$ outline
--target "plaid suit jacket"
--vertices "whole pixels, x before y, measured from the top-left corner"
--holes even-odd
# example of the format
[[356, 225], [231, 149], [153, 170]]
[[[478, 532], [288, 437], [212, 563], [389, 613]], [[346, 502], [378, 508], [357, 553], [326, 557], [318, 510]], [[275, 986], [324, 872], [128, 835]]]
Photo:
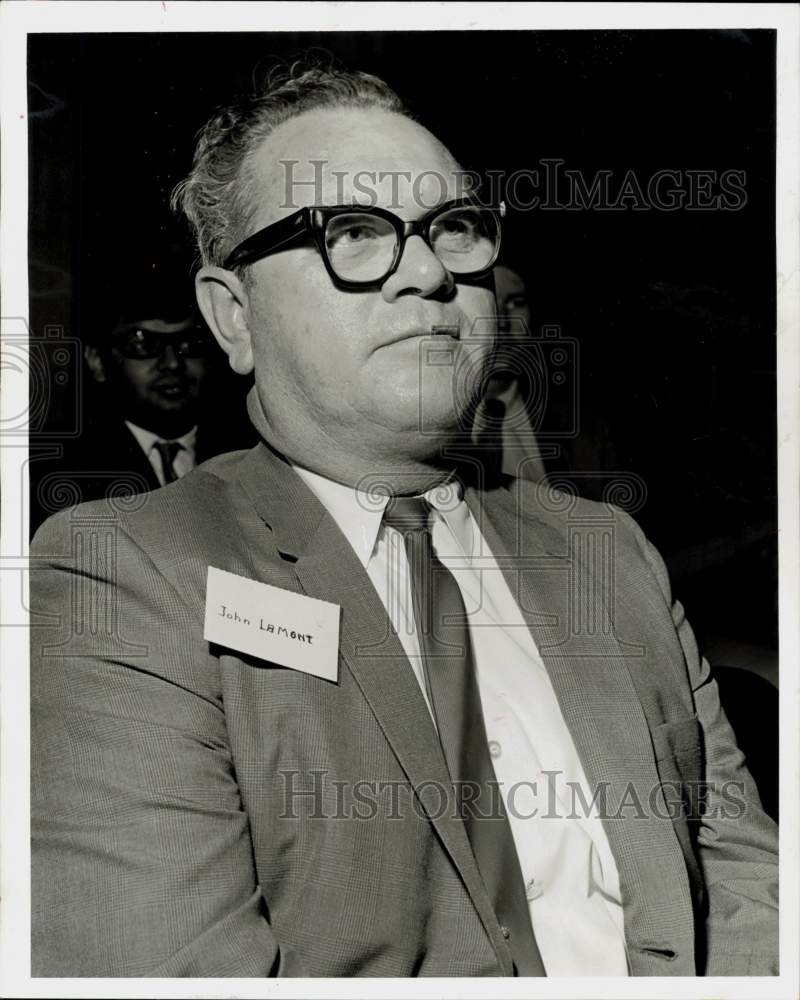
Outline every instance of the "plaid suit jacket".
[[[218, 456], [171, 486], [130, 500], [84, 504], [46, 521], [32, 546], [32, 972], [39, 976], [490, 976], [513, 974], [510, 952], [479, 876], [461, 820], [424, 790], [448, 788], [447, 772], [422, 695], [378, 596], [338, 526], [287, 463], [261, 443], [254, 450]], [[620, 511], [513, 480], [507, 486], [467, 491], [467, 500], [498, 560], [542, 655], [592, 788], [603, 793], [604, 824], [620, 874], [629, 962], [633, 975], [768, 974], [777, 973], [777, 840], [720, 706], [716, 684], [678, 604], [673, 604], [663, 563], [632, 520]], [[337, 683], [211, 645], [202, 638], [208, 565], [342, 606]], [[698, 782], [708, 783], [705, 816], [696, 807]]]

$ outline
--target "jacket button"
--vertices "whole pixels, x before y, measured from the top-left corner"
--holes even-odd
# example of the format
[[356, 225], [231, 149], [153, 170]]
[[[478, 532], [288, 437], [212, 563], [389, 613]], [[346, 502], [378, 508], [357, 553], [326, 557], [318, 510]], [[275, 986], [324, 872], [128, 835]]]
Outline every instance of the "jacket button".
[[511, 933], [508, 927], [504, 925], [500, 926], [501, 933], [504, 939], [510, 939]]

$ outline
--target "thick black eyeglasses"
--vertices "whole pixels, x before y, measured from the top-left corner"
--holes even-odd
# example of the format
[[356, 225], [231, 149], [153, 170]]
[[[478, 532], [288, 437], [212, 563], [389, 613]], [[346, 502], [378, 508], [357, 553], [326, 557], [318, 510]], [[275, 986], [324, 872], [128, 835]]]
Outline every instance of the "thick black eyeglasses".
[[406, 222], [393, 213], [381, 208], [355, 205], [307, 207], [257, 232], [238, 245], [225, 260], [224, 267], [230, 269], [250, 264], [284, 249], [304, 237], [312, 236], [330, 277], [339, 287], [357, 289], [377, 288], [398, 269], [407, 238], [420, 235], [446, 269], [456, 277], [477, 277], [491, 270], [499, 254], [501, 237], [501, 220], [505, 213], [505, 204], [494, 207], [477, 204], [468, 198], [445, 202], [417, 220]]

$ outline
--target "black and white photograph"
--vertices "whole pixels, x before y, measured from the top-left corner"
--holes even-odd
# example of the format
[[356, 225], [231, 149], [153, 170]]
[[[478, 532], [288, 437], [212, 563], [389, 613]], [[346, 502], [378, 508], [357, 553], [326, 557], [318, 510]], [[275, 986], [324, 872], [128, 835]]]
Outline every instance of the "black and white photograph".
[[788, 998], [797, 994], [798, 640], [798, 8], [794, 4], [426, 4], [4, 4], [2, 405], [3, 889], [0, 956], [14, 996], [276, 996], [337, 996], [647, 996], [669, 977], [671, 996]]

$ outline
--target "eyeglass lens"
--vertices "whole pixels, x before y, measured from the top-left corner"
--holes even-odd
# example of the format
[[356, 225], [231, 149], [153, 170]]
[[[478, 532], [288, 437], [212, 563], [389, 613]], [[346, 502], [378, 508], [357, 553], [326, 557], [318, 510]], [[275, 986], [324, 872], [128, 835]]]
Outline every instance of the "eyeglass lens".
[[[363, 282], [380, 280], [390, 269], [394, 260], [398, 242], [398, 235], [393, 225], [384, 218], [366, 213], [348, 212], [331, 217], [325, 228], [325, 246], [332, 269], [343, 280]], [[446, 268], [454, 275], [478, 273], [489, 266], [495, 254], [499, 232], [493, 214], [469, 206], [451, 208], [435, 217], [430, 226], [429, 239], [431, 248]]]

